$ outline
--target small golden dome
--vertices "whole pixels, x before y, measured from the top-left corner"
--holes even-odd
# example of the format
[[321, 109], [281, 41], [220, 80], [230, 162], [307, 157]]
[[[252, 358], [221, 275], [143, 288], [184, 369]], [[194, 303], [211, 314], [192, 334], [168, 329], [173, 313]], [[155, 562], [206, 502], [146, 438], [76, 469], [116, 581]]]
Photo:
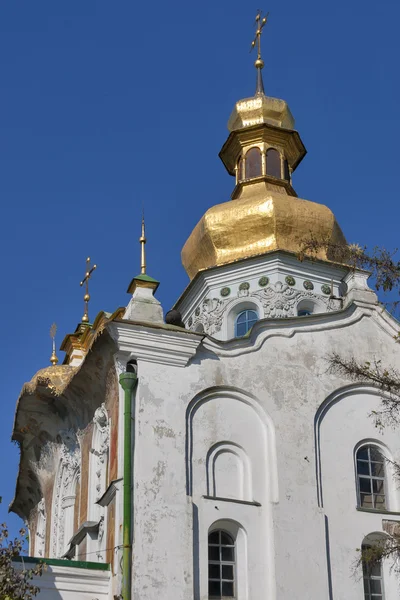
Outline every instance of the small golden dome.
[[236, 103], [228, 122], [228, 129], [230, 132], [256, 125], [262, 124], [266, 124], [290, 130], [294, 129], [295, 122], [292, 114], [286, 101], [261, 94], [258, 94], [252, 97], [243, 99]]
[[[277, 250], [283, 250], [298, 254], [304, 241], [313, 238], [327, 240], [335, 244], [346, 245], [346, 240], [332, 212], [326, 206], [273, 191], [262, 181], [243, 188], [239, 198], [210, 208], [197, 224], [182, 249], [182, 263], [191, 280], [201, 270], [225, 264]], [[325, 260], [330, 260], [325, 249], [320, 249], [316, 257]]]
[[72, 367], [68, 365], [54, 365], [41, 369], [32, 377], [31, 381], [24, 386], [25, 390], [33, 394], [38, 386], [43, 386], [48, 388], [53, 391], [54, 394], [59, 395], [65, 389], [75, 373], [78, 371], [77, 367]]

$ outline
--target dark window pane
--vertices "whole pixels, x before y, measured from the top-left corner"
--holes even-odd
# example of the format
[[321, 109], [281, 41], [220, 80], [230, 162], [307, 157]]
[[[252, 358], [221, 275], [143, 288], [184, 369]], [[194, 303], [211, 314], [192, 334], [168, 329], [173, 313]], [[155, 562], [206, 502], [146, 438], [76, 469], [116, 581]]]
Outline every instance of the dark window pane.
[[378, 477], [384, 477], [384, 465], [383, 463], [371, 462], [371, 475]]
[[220, 588], [220, 582], [218, 581], [209, 581], [209, 596], [212, 597], [221, 597]]
[[378, 448], [374, 446], [370, 446], [370, 459], [373, 461], [379, 462], [383, 462], [383, 458], [381, 453], [379, 449]]
[[234, 560], [234, 548], [232, 547], [222, 547], [221, 550], [221, 559], [224, 561], [229, 561], [233, 562]]
[[226, 545], [234, 545], [233, 538], [232, 540], [231, 536], [224, 532], [221, 532], [221, 544]]
[[[258, 315], [256, 311], [250, 310], [245, 310], [237, 316], [236, 320], [235, 331], [235, 337], [241, 337], [245, 335], [258, 320]], [[226, 534], [222, 534], [227, 536], [227, 538], [232, 539]], [[233, 544], [232, 540], [228, 543]]]
[[247, 332], [248, 331], [247, 327], [248, 326], [244, 323], [237, 325], [236, 337], [240, 337], [244, 336]]
[[370, 582], [370, 586], [371, 594], [381, 594], [382, 589], [381, 586], [381, 581], [378, 579], [371, 579]]
[[363, 447], [359, 449], [357, 453], [357, 457], [358, 459], [369, 460], [368, 449], [368, 447]]
[[209, 578], [212, 579], [220, 579], [220, 564], [215, 564], [209, 563]]
[[222, 579], [226, 579], [234, 581], [233, 580], [233, 565], [222, 565]]
[[360, 491], [364, 493], [371, 493], [371, 480], [368, 478], [360, 477], [359, 482], [360, 487]]
[[261, 163], [261, 151], [257, 148], [251, 148], [246, 154], [245, 158], [246, 160], [246, 178], [251, 178], [261, 176], [262, 172]]
[[208, 542], [211, 544], [219, 544], [219, 531], [213, 531], [215, 532], [210, 533], [208, 538]]
[[266, 168], [267, 174], [275, 177], [281, 179], [281, 161], [279, 152], [272, 148], [267, 151], [266, 156]]
[[214, 560], [218, 561], [220, 560], [219, 551], [219, 547], [217, 546], [209, 546], [208, 554], [209, 560]]
[[366, 461], [362, 461], [358, 460], [357, 463], [357, 470], [358, 474], [363, 475], [370, 475], [369, 470], [369, 463]]
[[384, 492], [384, 484], [383, 480], [377, 479], [376, 480], [372, 480], [373, 488], [373, 492], [376, 494], [383, 494]]
[[373, 508], [372, 499], [372, 495], [362, 494], [361, 495], [361, 507], [366, 508]]
[[376, 562], [376, 563], [369, 566], [369, 572], [370, 576], [379, 577], [379, 579], [382, 575], [381, 570], [381, 564], [380, 562]]
[[233, 597], [233, 582], [222, 582], [222, 595], [226, 597]]

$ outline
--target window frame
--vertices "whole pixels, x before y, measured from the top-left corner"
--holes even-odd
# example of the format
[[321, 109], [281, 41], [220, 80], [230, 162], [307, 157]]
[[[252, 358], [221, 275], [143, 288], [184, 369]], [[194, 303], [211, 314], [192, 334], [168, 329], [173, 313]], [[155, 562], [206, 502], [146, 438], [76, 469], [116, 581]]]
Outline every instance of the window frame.
[[[234, 320], [234, 338], [243, 338], [252, 328], [260, 319], [258, 311], [252, 308], [245, 308], [237, 313]], [[246, 326], [251, 322], [253, 324], [249, 327], [248, 327], [244, 334], [238, 336], [238, 320], [243, 314], [251, 312], [255, 314], [257, 318], [253, 319], [246, 318], [245, 322]], [[244, 323], [239, 323], [240, 326]]]
[[[272, 146], [268, 147], [265, 153], [266, 169], [266, 174], [268, 177], [272, 177], [276, 179], [282, 180], [283, 179], [282, 172], [282, 153], [276, 148]], [[272, 153], [276, 153], [274, 154], [276, 158], [277, 160], [278, 158], [277, 168], [279, 165], [279, 175], [277, 175], [269, 171], [268, 162], [268, 155], [269, 153], [272, 157]]]
[[[387, 470], [385, 462], [386, 455], [382, 447], [378, 444], [371, 441], [360, 444], [356, 449], [354, 457], [355, 463], [356, 486], [357, 498], [357, 508], [364, 510], [368, 510], [380, 512], [387, 512], [389, 509], [389, 498], [387, 480]], [[383, 476], [376, 476], [372, 475], [371, 465], [376, 463], [380, 464], [380, 461], [371, 460], [371, 448], [376, 449], [382, 458], [383, 472]], [[363, 507], [361, 494], [365, 494], [361, 491], [360, 480], [365, 479], [370, 482], [370, 495], [372, 499], [372, 507], [364, 506]], [[374, 492], [373, 487], [373, 481], [383, 481], [383, 493]], [[359, 468], [358, 461], [368, 464], [368, 475], [359, 472]], [[384, 504], [383, 507], [376, 507], [376, 496], [383, 496], [384, 500]], [[366, 449], [368, 452], [368, 460], [358, 458], [359, 452]]]
[[[207, 541], [208, 563], [208, 599], [213, 599], [236, 598], [237, 578], [237, 553], [236, 540], [231, 533], [221, 528], [217, 528], [209, 531]], [[233, 560], [230, 561], [222, 559], [222, 548], [233, 548]], [[210, 581], [219, 582], [220, 595], [211, 595], [209, 588]], [[229, 596], [222, 594], [222, 587], [224, 582], [233, 584], [233, 594]], [[223, 578], [222, 574], [223, 566], [232, 566], [233, 578], [231, 579], [227, 578]], [[217, 547], [219, 550], [219, 560], [210, 560], [209, 553], [210, 547]], [[219, 565], [220, 578], [210, 577], [210, 565]], [[222, 534], [226, 535], [231, 540], [232, 544], [223, 544], [221, 540]], [[210, 543], [210, 538], [214, 533], [218, 533], [218, 543]]]
[[[263, 165], [262, 152], [259, 146], [251, 146], [246, 152], [244, 158], [245, 158], [244, 167], [244, 180], [254, 179], [263, 176]], [[254, 173], [249, 171], [253, 171], [254, 169]]]
[[[378, 561], [375, 566], [379, 566], [380, 575], [373, 575], [371, 571], [371, 567], [363, 562], [362, 565], [364, 597], [364, 600], [385, 600], [384, 582], [383, 567], [382, 561]], [[379, 594], [371, 592], [371, 581], [379, 581], [380, 583], [381, 592]], [[364, 543], [362, 545], [362, 551], [369, 548], [372, 548], [372, 544]]]

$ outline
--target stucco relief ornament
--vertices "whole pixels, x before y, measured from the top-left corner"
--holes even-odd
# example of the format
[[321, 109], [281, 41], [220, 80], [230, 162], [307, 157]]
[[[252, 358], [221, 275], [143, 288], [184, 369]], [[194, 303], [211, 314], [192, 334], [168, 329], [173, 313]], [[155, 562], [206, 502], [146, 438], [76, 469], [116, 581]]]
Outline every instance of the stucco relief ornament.
[[228, 301], [224, 301], [217, 298], [213, 298], [211, 299], [206, 299], [202, 302], [200, 313], [193, 321], [192, 329], [195, 329], [200, 322], [202, 324], [206, 333], [212, 335], [221, 329], [224, 311]]
[[310, 291], [302, 291], [294, 289], [287, 284], [279, 281], [260, 291], [256, 292], [251, 295], [258, 298], [263, 305], [265, 318], [285, 318], [295, 316], [297, 304], [304, 299], [311, 299], [324, 304], [326, 311], [335, 310], [340, 306], [334, 306], [327, 302], [327, 299], [317, 295]]
[[37, 526], [36, 537], [35, 552], [39, 556], [43, 558], [45, 549], [46, 525], [46, 517], [45, 502], [43, 497], [37, 506]]
[[54, 499], [53, 521], [52, 534], [52, 550], [53, 556], [59, 556], [64, 548], [65, 516], [65, 510], [68, 506], [68, 500], [72, 498], [71, 493], [72, 483], [80, 477], [80, 463], [81, 457], [80, 446], [77, 441], [76, 435], [74, 429], [61, 431], [59, 435], [59, 440], [61, 441], [60, 454], [60, 461], [56, 479]]
[[248, 296], [249, 294], [250, 284], [247, 282], [243, 282], [239, 285], [238, 296], [239, 297]]
[[96, 502], [104, 492], [105, 482], [105, 470], [107, 466], [106, 463], [109, 449], [110, 433], [110, 424], [107, 411], [104, 402], [102, 405], [96, 409], [93, 419], [94, 424], [96, 429], [94, 437], [94, 445], [90, 451], [95, 457], [95, 476]]

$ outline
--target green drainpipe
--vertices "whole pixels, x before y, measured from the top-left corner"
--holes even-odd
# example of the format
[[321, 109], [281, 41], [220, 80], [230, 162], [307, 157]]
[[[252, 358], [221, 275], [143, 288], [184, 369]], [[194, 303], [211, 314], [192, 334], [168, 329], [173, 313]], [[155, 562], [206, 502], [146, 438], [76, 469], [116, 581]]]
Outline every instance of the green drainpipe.
[[123, 600], [131, 600], [131, 587], [132, 583], [131, 579], [132, 559], [132, 482], [133, 478], [132, 463], [132, 392], [137, 382], [137, 375], [133, 372], [120, 373], [119, 380], [120, 384], [124, 391], [124, 445], [123, 458], [124, 462], [123, 485], [123, 563], [122, 596]]

